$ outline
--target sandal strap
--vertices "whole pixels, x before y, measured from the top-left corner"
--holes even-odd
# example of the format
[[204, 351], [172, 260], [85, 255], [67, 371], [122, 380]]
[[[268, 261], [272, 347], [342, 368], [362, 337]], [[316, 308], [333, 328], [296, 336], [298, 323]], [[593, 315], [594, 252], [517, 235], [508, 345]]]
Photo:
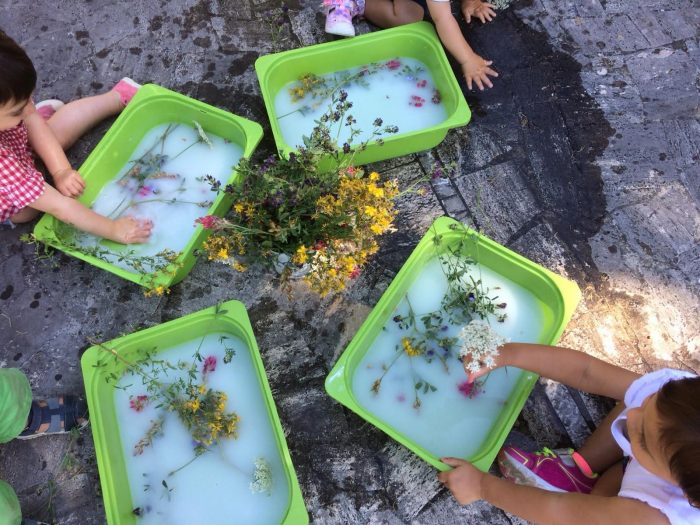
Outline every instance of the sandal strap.
[[65, 433], [77, 427], [82, 428], [87, 424], [85, 403], [75, 395], [66, 395], [47, 399], [43, 401], [32, 400], [31, 420], [28, 426], [19, 437], [19, 439], [27, 439], [41, 435]]

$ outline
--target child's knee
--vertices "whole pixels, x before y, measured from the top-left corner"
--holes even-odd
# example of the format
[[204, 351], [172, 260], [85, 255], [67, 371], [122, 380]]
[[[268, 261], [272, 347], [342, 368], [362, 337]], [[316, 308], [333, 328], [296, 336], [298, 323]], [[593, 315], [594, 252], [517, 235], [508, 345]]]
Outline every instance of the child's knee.
[[423, 20], [424, 16], [424, 10], [422, 6], [412, 0], [396, 0], [394, 3], [395, 8], [394, 10], [395, 14], [396, 26], [418, 22]]
[[40, 212], [34, 208], [26, 207], [9, 218], [13, 224], [20, 224], [24, 223], [29, 222], [34, 219], [38, 216]]

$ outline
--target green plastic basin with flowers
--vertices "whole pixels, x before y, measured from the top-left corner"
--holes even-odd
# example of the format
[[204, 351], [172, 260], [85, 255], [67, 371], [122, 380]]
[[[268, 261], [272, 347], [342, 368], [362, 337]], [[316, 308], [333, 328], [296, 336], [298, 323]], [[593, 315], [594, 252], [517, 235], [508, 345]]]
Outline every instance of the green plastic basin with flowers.
[[382, 136], [383, 145], [374, 140], [368, 143], [366, 149], [354, 152], [353, 164], [360, 165], [429, 149], [440, 143], [450, 129], [466, 125], [472, 116], [432, 23], [420, 22], [354, 37], [259, 57], [255, 64], [256, 71], [276, 144], [280, 154], [286, 156], [297, 149], [298, 145], [285, 143], [275, 108], [275, 97], [288, 83], [296, 81], [304, 75], [311, 74], [319, 76], [383, 61], [391, 61], [398, 57], [412, 58], [422, 62], [428, 69], [440, 94], [446, 113], [445, 120], [436, 125], [414, 131]]
[[[190, 376], [209, 373], [213, 378], [225, 367], [238, 367], [237, 381], [221, 375], [218, 384], [237, 389], [234, 395], [228, 395], [228, 403], [240, 415], [244, 398], [256, 398], [255, 413], [261, 415], [256, 419], [242, 415], [237, 422], [237, 433], [226, 442], [235, 447], [244, 439], [257, 444], [265, 439], [274, 458], [271, 477], [275, 480], [269, 491], [281, 494], [275, 516], [281, 516], [277, 523], [288, 525], [307, 525], [308, 517], [262, 361], [245, 307], [239, 301], [229, 301], [160, 325], [93, 346], [82, 355], [81, 363], [107, 521], [111, 525], [126, 525], [139, 523], [138, 515], [153, 524], [153, 510], [141, 501], [151, 493], [160, 505], [169, 505], [171, 496], [176, 497], [184, 491], [201, 491], [186, 506], [187, 512], [204, 519], [204, 512], [217, 508], [217, 501], [209, 501], [218, 489], [219, 497], [233, 498], [231, 504], [239, 508], [244, 507], [230, 488], [240, 474], [229, 469], [223, 479], [204, 468], [205, 484], [202, 480], [186, 483], [186, 478], [195, 466], [203, 467], [202, 460], [187, 463], [162, 479], [149, 480], [146, 473], [137, 475], [127, 468], [125, 425], [133, 427], [139, 424], [138, 417], [153, 417], [143, 412], [142, 404], [152, 403], [153, 392], [149, 390], [149, 396], [127, 396], [122, 380], [131, 388], [139, 379], [129, 363], [156, 362], [154, 370], [171, 383], [162, 383], [163, 387], [177, 383], [176, 378], [161, 370], [175, 370], [161, 363], [169, 362], [163, 352], [170, 352], [184, 342], [213, 337], [224, 345], [223, 338], [238, 341], [229, 361], [209, 357], [197, 363]], [[195, 442], [184, 431], [173, 427], [175, 421], [166, 419], [161, 431], [146, 445], [146, 452], [154, 455], [156, 465], [172, 459], [181, 442]], [[257, 515], [261, 505], [271, 505], [267, 494], [253, 494], [244, 490], [249, 515]], [[229, 523], [233, 516], [219, 513], [211, 523]], [[174, 432], [176, 441], [168, 445], [160, 441]], [[130, 401], [132, 411], [126, 408], [126, 413], [116, 404]], [[182, 523], [182, 507], [173, 511]], [[165, 413], [172, 413], [170, 406], [163, 408], [155, 407]], [[224, 455], [212, 458], [215, 463], [222, 463]], [[218, 452], [212, 448], [202, 455], [214, 455]], [[205, 405], [204, 396], [196, 396]], [[219, 440], [214, 447], [224, 447]], [[197, 509], [198, 504], [209, 507]]]
[[[198, 122], [207, 132], [239, 145], [243, 151], [243, 157], [250, 157], [261, 140], [263, 132], [259, 124], [212, 106], [156, 85], [148, 84], [142, 87], [119, 116], [82, 165], [79, 170], [86, 183], [86, 189], [78, 200], [89, 207], [105, 185], [111, 181], [125, 165], [136, 148], [147, 133], [155, 127], [168, 123], [183, 123], [191, 126], [193, 121]], [[182, 280], [189, 272], [196, 261], [195, 250], [201, 246], [209, 232], [200, 225], [193, 228], [189, 240], [173, 264], [156, 274], [126, 269], [67, 245], [60, 240], [56, 232], [67, 230], [63, 223], [46, 213], [34, 228], [35, 239], [120, 277], [152, 289], [159, 287], [166, 288]], [[202, 215], [223, 216], [231, 205], [231, 199], [223, 194], [217, 194], [208, 210], [202, 210]], [[101, 245], [117, 254], [128, 252], [129, 247], [104, 240]], [[238, 175], [233, 167], [226, 183], [235, 183]]]
[[[397, 404], [392, 412], [384, 412], [381, 418], [372, 402], [380, 392], [378, 381], [364, 395], [364, 390], [354, 390], [353, 385], [360, 370], [371, 369], [384, 370], [383, 379], [389, 369], [365, 358], [376, 341], [383, 341], [384, 356], [391, 355], [391, 349], [386, 350], [389, 339], [378, 339], [387, 336], [385, 326], [391, 326], [402, 319], [396, 315], [396, 310], [413, 284], [421, 277], [421, 273], [438, 255], [455, 252], [473, 259], [491, 275], [502, 276], [499, 280], [513, 283], [532, 299], [527, 299], [541, 312], [539, 326], [527, 328], [539, 344], [556, 344], [582, 296], [576, 284], [559, 276], [450, 218], [442, 217], [434, 222], [380, 299], [327, 377], [325, 387], [330, 395], [438, 469], [445, 470], [451, 468], [440, 461], [440, 457], [454, 454], [436, 453], [434, 443], [430, 441], [432, 448], [418, 443], [418, 438], [407, 436], [412, 430], [411, 426], [405, 426], [403, 431], [398, 430], [399, 421], [387, 422], [402, 406]], [[488, 470], [522, 408], [537, 379], [536, 374], [507, 367], [512, 378], [512, 369], [518, 373], [507, 398], [487, 406], [489, 411], [499, 412], [490, 421], [491, 427], [480, 432], [486, 438], [476, 442], [473, 453], [464, 458], [483, 471]], [[472, 427], [450, 427], [453, 419], [460, 417], [456, 412], [444, 415], [452, 420], [413, 419], [411, 425], [429, 425], [421, 436], [436, 436], [450, 428], [462, 428], [469, 432]], [[465, 399], [459, 406], [461, 413], [466, 416], [476, 408]], [[424, 299], [419, 295], [413, 297], [414, 305]], [[428, 386], [416, 385], [416, 395], [422, 386], [431, 395]], [[461, 365], [455, 365], [456, 369], [462, 374]], [[411, 361], [410, 373], [414, 372], [414, 365]], [[365, 396], [361, 402], [358, 392]], [[402, 351], [397, 344], [396, 352]], [[486, 384], [486, 389], [495, 388]], [[446, 372], [448, 362], [444, 362]]]

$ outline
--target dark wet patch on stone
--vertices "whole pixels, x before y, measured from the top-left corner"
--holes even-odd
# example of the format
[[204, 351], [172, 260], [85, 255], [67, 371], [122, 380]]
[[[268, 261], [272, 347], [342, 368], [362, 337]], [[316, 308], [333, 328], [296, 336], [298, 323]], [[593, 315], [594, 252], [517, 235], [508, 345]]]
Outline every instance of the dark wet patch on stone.
[[9, 299], [12, 295], [15, 288], [11, 285], [7, 285], [6, 287], [0, 295], [0, 299], [5, 300]]
[[206, 49], [210, 48], [212, 43], [210, 38], [211, 37], [208, 36], [204, 37], [197, 37], [193, 39], [193, 42], [196, 46], [201, 47]]
[[[554, 49], [545, 35], [529, 27], [512, 12], [506, 12], [487, 26], [471, 25], [465, 32], [476, 51], [495, 63], [500, 75], [494, 82], [494, 88], [483, 92], [465, 92], [474, 116], [469, 126], [501, 130], [510, 137], [514, 136], [513, 129], [517, 129], [518, 147], [512, 148], [508, 154], [518, 166], [545, 219], [569, 248], [586, 262], [585, 266], [595, 268], [587, 240], [598, 232], [606, 212], [606, 202], [601, 171], [594, 161], [603, 154], [614, 131], [597, 102], [584, 89], [581, 78], [581, 65], [566, 53]], [[567, 268], [575, 277], [582, 269]], [[458, 78], [463, 78], [457, 68]], [[473, 215], [479, 217], [476, 209]]]
[[150, 20], [148, 28], [149, 31], [156, 31], [162, 28], [163, 22], [163, 17], [159, 15], [157, 15]]

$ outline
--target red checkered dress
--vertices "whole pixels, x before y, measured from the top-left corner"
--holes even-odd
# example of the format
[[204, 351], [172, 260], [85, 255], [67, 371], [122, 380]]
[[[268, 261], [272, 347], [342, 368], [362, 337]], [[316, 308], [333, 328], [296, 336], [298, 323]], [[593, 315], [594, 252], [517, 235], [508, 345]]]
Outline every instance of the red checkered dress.
[[44, 192], [44, 180], [42, 175], [36, 168], [33, 160], [32, 153], [28, 140], [28, 133], [24, 123], [20, 122], [16, 127], [6, 130], [0, 131], [0, 223], [5, 221], [40, 197]]

